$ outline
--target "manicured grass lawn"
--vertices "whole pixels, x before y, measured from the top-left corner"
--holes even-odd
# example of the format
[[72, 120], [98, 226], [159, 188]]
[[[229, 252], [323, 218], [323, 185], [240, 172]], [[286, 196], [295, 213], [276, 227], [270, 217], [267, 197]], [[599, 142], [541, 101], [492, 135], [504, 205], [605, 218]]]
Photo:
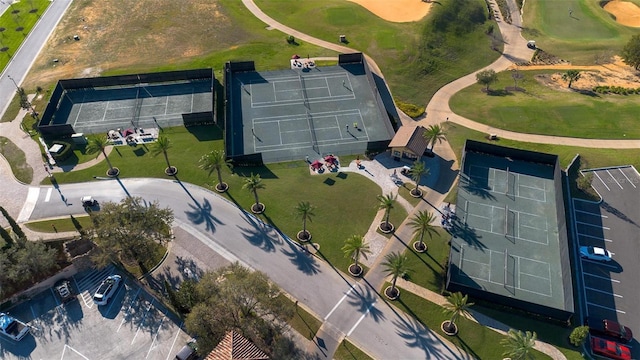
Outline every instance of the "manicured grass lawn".
[[[428, 245], [428, 250], [422, 254], [414, 251], [412, 246], [406, 250], [408, 257], [408, 267], [413, 270], [407, 277], [408, 280], [420, 286], [440, 294], [444, 288], [445, 274], [445, 268], [449, 254], [449, 241], [452, 237], [444, 230], [437, 227], [438, 233], [431, 239], [426, 233], [423, 242]], [[415, 236], [410, 243], [418, 241], [419, 237]]]
[[306, 311], [300, 307], [296, 305], [296, 311], [292, 319], [290, 319], [288, 323], [291, 326], [302, 335], [311, 341], [321, 326], [322, 322]]
[[372, 358], [370, 357], [346, 339], [344, 339], [335, 352], [333, 358], [337, 360], [367, 360]]
[[0, 51], [0, 72], [4, 69], [12, 57], [17, 51], [24, 40], [40, 17], [45, 11], [50, 4], [50, 0], [32, 0], [28, 1], [21, 1], [13, 3], [0, 17]]
[[[419, 322], [465, 351], [474, 358], [481, 359], [502, 359], [504, 350], [500, 343], [505, 336], [498, 333], [461, 316], [456, 322], [459, 330], [458, 336], [446, 336], [440, 328], [440, 324], [444, 321], [449, 319], [449, 316], [443, 313], [443, 308], [405, 290], [401, 290], [400, 298], [391, 303], [404, 312], [411, 315]], [[426, 339], [415, 339], [414, 324], [407, 323], [400, 325], [399, 331], [417, 343], [427, 344]], [[534, 359], [551, 359], [546, 355], [534, 350]], [[430, 354], [435, 358], [444, 357], [444, 354]], [[383, 288], [390, 285], [386, 283]], [[430, 351], [435, 350], [430, 347]]]
[[[63, 218], [51, 220], [29, 222], [24, 224], [28, 228], [34, 231], [47, 233], [51, 233], [55, 232], [52, 226], [53, 224], [58, 232], [77, 231], [70, 217], [68, 218]], [[89, 216], [75, 216], [75, 218], [83, 228], [89, 228], [92, 224], [91, 220]]]
[[[490, 49], [491, 39], [483, 32], [492, 21], [477, 26], [471, 25], [465, 28], [474, 29], [469, 33], [452, 29], [461, 22], [455, 19], [456, 14], [447, 13], [447, 8], [454, 6], [449, 2], [439, 2], [437, 6], [433, 6], [430, 14], [420, 21], [409, 23], [392, 23], [379, 18], [358, 5], [344, 0], [309, 0], [305, 1], [283, 0], [257, 0], [257, 4], [267, 14], [280, 22], [318, 38], [331, 42], [338, 42], [338, 34], [346, 34], [349, 48], [369, 54], [375, 60], [382, 70], [394, 96], [403, 101], [419, 105], [426, 104], [432, 95], [443, 85], [468, 73], [489, 64], [497, 58], [499, 53]], [[477, 3], [486, 8], [484, 2]], [[450, 31], [441, 31], [446, 27]]]
[[627, 149], [623, 150], [615, 149], [598, 149], [583, 147], [577, 147], [558, 145], [553, 145], [519, 142], [506, 139], [501, 139], [497, 141], [490, 141], [486, 139], [487, 134], [468, 129], [456, 124], [448, 123], [446, 125], [447, 138], [453, 149], [456, 153], [457, 158], [460, 159], [462, 148], [466, 139], [470, 139], [499, 145], [553, 154], [558, 154], [562, 168], [566, 168], [576, 154], [580, 154], [584, 163], [583, 168], [594, 168], [618, 165], [633, 165], [638, 169], [640, 166], [640, 149]]
[[26, 162], [26, 158], [24, 152], [13, 143], [8, 138], [0, 136], [0, 152], [5, 158], [9, 164], [14, 175], [18, 180], [29, 185], [31, 183], [33, 176], [33, 170]]
[[537, 82], [533, 77], [542, 74], [553, 74], [554, 72], [548, 71], [521, 71], [525, 78], [525, 83], [520, 82], [517, 86], [524, 88], [527, 92], [507, 92], [502, 89], [514, 85], [510, 72], [498, 73], [499, 81], [491, 86], [494, 92], [488, 94], [481, 91], [482, 86], [477, 84], [464, 89], [453, 96], [450, 102], [451, 109], [458, 114], [493, 127], [527, 133], [586, 138], [617, 139], [631, 139], [640, 138], [640, 129], [637, 125], [637, 110], [640, 105], [640, 95], [586, 95], [575, 92], [555, 90]]
[[[524, 14], [524, 28], [523, 35], [528, 39], [536, 40], [539, 47], [545, 51], [577, 64], [593, 63], [596, 55], [606, 52], [618, 53], [633, 34], [639, 34], [638, 30], [617, 24], [610, 14], [603, 9], [598, 1], [578, 0], [557, 1], [551, 0], [539, 0], [525, 3]], [[569, 17], [569, 9], [573, 11]]]

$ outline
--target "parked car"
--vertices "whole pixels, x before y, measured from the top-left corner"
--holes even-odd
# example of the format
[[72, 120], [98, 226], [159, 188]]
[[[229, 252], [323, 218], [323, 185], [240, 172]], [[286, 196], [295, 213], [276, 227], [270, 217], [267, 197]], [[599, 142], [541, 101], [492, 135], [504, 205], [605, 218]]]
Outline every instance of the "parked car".
[[606, 319], [603, 320], [599, 319], [588, 319], [587, 324], [589, 327], [590, 333], [601, 336], [602, 335], [614, 338], [618, 341], [626, 343], [633, 339], [633, 334], [630, 328], [619, 323], [615, 321]]
[[54, 286], [55, 292], [58, 296], [60, 300], [63, 304], [77, 299], [75, 291], [72, 286], [70, 281], [67, 279], [62, 279], [57, 282]]
[[599, 247], [591, 246], [580, 246], [580, 254], [582, 258], [585, 258], [590, 260], [608, 262], [612, 260], [611, 256], [611, 252], [605, 249]]
[[197, 346], [195, 340], [191, 339], [187, 344], [182, 347], [175, 357], [175, 360], [193, 360], [197, 358]]
[[15, 341], [19, 341], [23, 339], [29, 332], [29, 328], [27, 324], [9, 315], [4, 313], [0, 313], [0, 334], [1, 334]]
[[591, 348], [593, 353], [607, 358], [619, 360], [631, 360], [631, 353], [630, 348], [626, 346], [613, 341], [607, 340], [602, 338], [591, 336]]
[[92, 198], [92, 196], [83, 196], [81, 199], [82, 206], [86, 208], [88, 208], [93, 207], [98, 205], [98, 201]]
[[94, 302], [98, 305], [106, 305], [111, 297], [113, 296], [116, 291], [121, 280], [121, 275], [111, 275], [102, 281], [95, 294], [93, 298]]

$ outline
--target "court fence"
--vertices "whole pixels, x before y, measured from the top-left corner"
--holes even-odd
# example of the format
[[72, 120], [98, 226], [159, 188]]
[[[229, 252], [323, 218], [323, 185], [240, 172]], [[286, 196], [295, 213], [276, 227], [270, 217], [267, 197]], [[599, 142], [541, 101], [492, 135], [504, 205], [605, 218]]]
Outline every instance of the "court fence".
[[[169, 83], [199, 80], [210, 80], [212, 92], [212, 111], [203, 113], [196, 116], [182, 116], [186, 126], [192, 126], [194, 122], [199, 124], [206, 123], [215, 123], [214, 111], [215, 107], [215, 95], [213, 90], [215, 78], [212, 68], [202, 68], [200, 69], [171, 71], [165, 72], [131, 74], [89, 78], [65, 79], [58, 81], [39, 122], [37, 128], [41, 135], [45, 140], [56, 138], [68, 138], [75, 132], [71, 124], [66, 123], [66, 118], [57, 119], [56, 115], [67, 92], [78, 90], [83, 90], [113, 88], [129, 88], [146, 84]], [[67, 101], [71, 101], [67, 95]]]

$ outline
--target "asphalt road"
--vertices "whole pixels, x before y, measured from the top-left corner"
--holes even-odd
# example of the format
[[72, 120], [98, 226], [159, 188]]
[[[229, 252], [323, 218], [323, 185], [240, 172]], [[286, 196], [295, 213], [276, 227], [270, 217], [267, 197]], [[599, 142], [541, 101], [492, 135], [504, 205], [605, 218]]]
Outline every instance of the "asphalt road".
[[[43, 188], [31, 196], [34, 201], [30, 217], [35, 219], [83, 213], [79, 200], [82, 196], [91, 195], [100, 202], [118, 201], [125, 196], [141, 196], [147, 201], [157, 201], [161, 207], [172, 207], [177, 223], [209, 247], [230, 261], [238, 261], [246, 266], [265, 272], [286, 291], [303, 303], [322, 318], [328, 319], [340, 335], [345, 334], [376, 358], [385, 359], [393, 358], [414, 359], [419, 358], [464, 359], [470, 356], [449, 349], [431, 331], [390, 306], [365, 284], [355, 282], [309, 254], [295, 244], [285, 239], [276, 231], [221, 197], [201, 188], [172, 180], [146, 179], [106, 180], [89, 183], [62, 185], [59, 190]], [[66, 197], [68, 206], [61, 200], [60, 193]]]

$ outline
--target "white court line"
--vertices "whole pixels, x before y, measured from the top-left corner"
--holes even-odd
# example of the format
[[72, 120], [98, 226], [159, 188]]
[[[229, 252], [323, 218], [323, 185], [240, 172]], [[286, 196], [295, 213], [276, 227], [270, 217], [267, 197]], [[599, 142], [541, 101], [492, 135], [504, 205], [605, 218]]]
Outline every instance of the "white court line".
[[349, 284], [350, 286], [350, 288], [345, 294], [334, 306], [330, 311], [323, 319], [325, 322], [331, 315], [338, 307], [347, 297], [354, 289], [354, 287]]
[[619, 170], [621, 174], [626, 178], [627, 182], [635, 188], [636, 188], [635, 184], [633, 182], [622, 170], [622, 168], [618, 168], [618, 172]]
[[581, 210], [574, 210], [574, 212], [579, 213], [580, 213], [593, 216], [598, 216], [602, 218], [608, 218], [608, 216], [602, 214], [591, 212], [589, 212]]
[[603, 238], [587, 234], [583, 234], [578, 232], [578, 236], [582, 236], [591, 238], [599, 240], [602, 240], [606, 242], [612, 242], [612, 240], [607, 238]]
[[609, 295], [613, 295], [614, 297], [623, 298], [623, 296], [618, 294], [602, 290], [590, 287], [585, 286], [585, 289], [601, 293]]
[[608, 307], [593, 303], [589, 302], [586, 303], [590, 306], [593, 306], [617, 312], [617, 313], [626, 314], [626, 312], [624, 311], [613, 308]]
[[594, 171], [595, 172], [592, 172], [602, 183], [608, 191], [612, 191], [610, 189], [598, 174], [598, 173]]
[[591, 277], [599, 278], [601, 279], [610, 281], [616, 283], [620, 283], [620, 281], [618, 280], [613, 279], [597, 275], [586, 272], [583, 272], [583, 274]]
[[600, 228], [607, 230], [610, 230], [610, 228], [605, 226], [600, 225], [596, 225], [584, 222], [576, 221], [576, 224], [578, 224], [590, 226]]
[[606, 171], [609, 176], [611, 176], [611, 177], [620, 188], [621, 189], [625, 189], [622, 186], [617, 180], [611, 173], [610, 170], [607, 169]]
[[346, 336], [350, 336], [353, 331], [355, 330], [362, 320], [364, 320], [364, 319], [370, 311], [370, 309], [374, 306], [377, 299], [374, 299], [374, 300], [367, 308], [366, 312], [361, 315], [361, 316], [351, 329], [349, 331], [346, 335]]
[[47, 191], [44, 202], [49, 202], [50, 200], [51, 195], [53, 188], [49, 188]]

